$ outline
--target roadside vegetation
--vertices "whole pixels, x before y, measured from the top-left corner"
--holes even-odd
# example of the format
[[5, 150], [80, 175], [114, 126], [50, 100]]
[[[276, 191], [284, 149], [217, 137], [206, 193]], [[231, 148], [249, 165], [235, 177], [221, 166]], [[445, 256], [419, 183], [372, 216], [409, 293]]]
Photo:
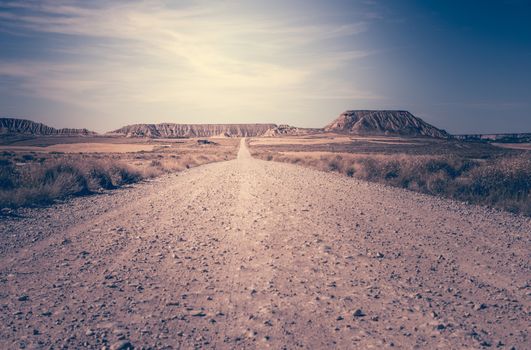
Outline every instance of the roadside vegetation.
[[347, 176], [433, 195], [442, 196], [466, 202], [485, 205], [531, 216], [531, 200], [530, 196], [531, 180], [531, 152], [518, 152], [498, 153], [492, 156], [471, 157], [461, 154], [451, 154], [437, 155], [398, 153], [393, 154], [371, 153], [356, 153], [354, 148], [351, 153], [291, 151], [288, 144], [283, 152], [277, 147], [273, 150], [262, 147], [250, 147], [253, 156], [265, 160], [298, 164], [326, 171], [337, 172]]
[[162, 147], [152, 152], [120, 153], [84, 153], [80, 154], [66, 153], [15, 152], [5, 151], [0, 154], [0, 208], [14, 208], [45, 205], [74, 196], [81, 196], [118, 188], [169, 173], [177, 172], [203, 164], [235, 158], [237, 150], [237, 142], [227, 142], [222, 145], [216, 143], [204, 144], [195, 141], [166, 147]]

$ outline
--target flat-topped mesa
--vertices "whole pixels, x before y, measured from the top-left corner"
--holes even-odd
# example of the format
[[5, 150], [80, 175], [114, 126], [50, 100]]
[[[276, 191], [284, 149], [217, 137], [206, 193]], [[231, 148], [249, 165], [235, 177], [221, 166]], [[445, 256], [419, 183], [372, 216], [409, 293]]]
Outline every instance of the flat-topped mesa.
[[450, 136], [445, 130], [439, 129], [425, 122], [421, 119], [412, 115], [410, 112], [397, 110], [351, 110], [343, 113], [331, 123], [324, 127], [324, 131], [329, 132], [345, 133], [363, 135], [391, 135], [414, 136], [419, 136], [441, 138], [449, 138]]
[[57, 129], [41, 123], [34, 122], [29, 120], [13, 118], [0, 118], [0, 134], [17, 134], [41, 136], [85, 136], [96, 135], [96, 133], [87, 129], [79, 129], [65, 128]]
[[122, 135], [128, 137], [170, 138], [205, 137], [246, 137], [269, 136], [277, 135], [283, 133], [280, 131], [286, 131], [286, 127], [273, 124], [187, 124], [165, 123], [159, 124], [138, 124], [126, 126], [112, 132], [109, 134]]

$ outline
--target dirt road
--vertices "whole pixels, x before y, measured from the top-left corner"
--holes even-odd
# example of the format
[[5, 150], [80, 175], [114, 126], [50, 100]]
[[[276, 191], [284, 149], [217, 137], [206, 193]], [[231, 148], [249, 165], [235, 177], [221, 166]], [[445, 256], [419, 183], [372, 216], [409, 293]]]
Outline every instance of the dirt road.
[[206, 165], [106, 194], [75, 199], [49, 208], [24, 210], [19, 218], [0, 218], [0, 348], [98, 348], [125, 349], [132, 344], [136, 349], [209, 348], [307, 348], [374, 349], [389, 348], [453, 349], [491, 347], [529, 349], [530, 241], [531, 223], [530, 219], [472, 206], [291, 165], [252, 159], [243, 142], [237, 160]]

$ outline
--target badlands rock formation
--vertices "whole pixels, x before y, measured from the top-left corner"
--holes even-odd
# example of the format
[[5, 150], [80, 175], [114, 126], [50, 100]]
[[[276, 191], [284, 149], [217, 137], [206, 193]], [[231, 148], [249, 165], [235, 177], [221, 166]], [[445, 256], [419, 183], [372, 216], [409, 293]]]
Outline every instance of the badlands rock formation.
[[[445, 131], [437, 128], [412, 115], [406, 111], [378, 110], [357, 110], [343, 112], [337, 119], [322, 129], [300, 128], [287, 125], [267, 124], [184, 124], [171, 123], [151, 124], [139, 124], [129, 125], [108, 133], [106, 135], [132, 137], [163, 138], [214, 137], [250, 137], [296, 135], [304, 135], [323, 132], [345, 133], [363, 135], [388, 135], [421, 136], [441, 138], [447, 138], [452, 137]], [[58, 135], [94, 135], [95, 133], [85, 129], [57, 129], [27, 120], [8, 118], [0, 118], [0, 134]]]
[[351, 110], [343, 113], [335, 120], [323, 129], [328, 132], [334, 132], [356, 134], [368, 134], [372, 135], [376, 134], [391, 135], [418, 136], [424, 136], [442, 138], [447, 138], [451, 136], [445, 131], [435, 127], [414, 116], [409, 111], [385, 110]]
[[0, 118], [0, 135], [5, 134], [14, 134], [37, 135], [41, 136], [42, 135], [94, 135], [97, 133], [84, 129], [74, 129], [68, 128], [56, 129], [41, 123], [39, 123], [28, 120], [12, 118]]
[[274, 124], [188, 124], [162, 123], [160, 124], [138, 124], [126, 126], [112, 132], [114, 134], [123, 135], [127, 137], [140, 137], [163, 138], [192, 137], [212, 137], [216, 136], [233, 137], [244, 137], [261, 136], [269, 130], [277, 126]]
[[262, 136], [270, 136], [293, 135], [306, 135], [308, 134], [322, 132], [322, 129], [300, 128], [288, 125], [284, 125], [282, 124], [272, 128], [265, 132]]
[[162, 123], [160, 124], [137, 124], [123, 127], [110, 133], [116, 135], [122, 135], [128, 137], [172, 138], [189, 137], [246, 137], [269, 136], [308, 134], [313, 129], [306, 129], [298, 128], [286, 125], [266, 124], [188, 124]]

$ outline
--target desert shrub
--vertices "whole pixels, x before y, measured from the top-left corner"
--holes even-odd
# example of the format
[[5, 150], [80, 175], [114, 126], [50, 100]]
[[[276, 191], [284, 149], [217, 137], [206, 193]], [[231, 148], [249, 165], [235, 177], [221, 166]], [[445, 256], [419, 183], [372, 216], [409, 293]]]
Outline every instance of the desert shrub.
[[0, 189], [5, 190], [12, 189], [15, 185], [17, 181], [17, 173], [15, 167], [10, 160], [1, 159], [0, 162]]
[[105, 167], [98, 163], [95, 163], [88, 167], [86, 174], [87, 174], [87, 180], [91, 191], [95, 191], [99, 189], [112, 189], [116, 187], [113, 183], [111, 177], [109, 173]]
[[383, 166], [383, 173], [384, 179], [388, 180], [398, 178], [400, 174], [401, 166], [400, 168], [400, 163], [397, 161], [392, 161], [385, 163]]
[[66, 158], [58, 160], [54, 159], [48, 162], [38, 163], [32, 163], [19, 168], [12, 165], [2, 166], [0, 170], [0, 207], [9, 207], [30, 206], [48, 204], [58, 199], [62, 199], [72, 196], [85, 195], [100, 189], [110, 189], [142, 179], [141, 173], [125, 164], [107, 161], [85, 161], [81, 159], [74, 162]]
[[111, 179], [114, 185], [117, 186], [134, 183], [140, 181], [142, 178], [141, 172], [125, 164], [113, 164], [109, 169]]
[[156, 159], [155, 159], [150, 162], [150, 166], [155, 167], [160, 167], [162, 166], [162, 162], [160, 160]]
[[366, 180], [373, 180], [379, 178], [382, 172], [382, 167], [376, 159], [368, 158], [362, 158], [355, 163], [359, 164], [357, 172], [356, 170], [357, 177]]
[[520, 211], [519, 208], [529, 211], [531, 180], [531, 159], [528, 157], [516, 157], [507, 159], [498, 159], [483, 166], [476, 167], [467, 173], [458, 190], [458, 197], [463, 200], [472, 201], [476, 200], [481, 203], [488, 204], [504, 203], [514, 211]]
[[338, 156], [337, 156], [332, 159], [328, 161], [328, 168], [330, 171], [334, 171], [341, 172], [341, 171], [343, 167], [342, 161], [342, 157]]
[[50, 196], [54, 198], [62, 198], [71, 195], [76, 195], [87, 194], [89, 191], [87, 180], [85, 176], [80, 169], [73, 164], [63, 163], [54, 165], [44, 171], [44, 175], [42, 180], [34, 184], [36, 188], [42, 183], [43, 187], [50, 191]]

